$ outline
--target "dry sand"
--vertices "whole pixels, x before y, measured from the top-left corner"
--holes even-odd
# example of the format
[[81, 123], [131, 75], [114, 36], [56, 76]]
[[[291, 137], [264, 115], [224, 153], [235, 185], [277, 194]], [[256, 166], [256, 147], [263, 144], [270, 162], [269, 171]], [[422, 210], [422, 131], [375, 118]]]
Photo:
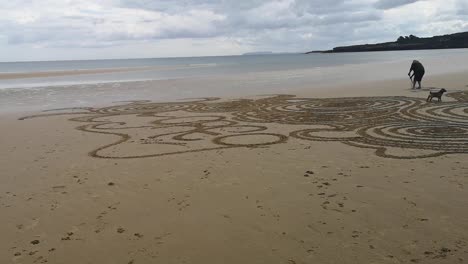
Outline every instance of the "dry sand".
[[[0, 116], [1, 135], [0, 176], [0, 213], [2, 221], [0, 228], [0, 263], [133, 263], [280, 263], [291, 264], [316, 263], [468, 263], [468, 93], [454, 93], [441, 104], [425, 104], [426, 91], [410, 91], [406, 80], [301, 91], [298, 95], [311, 98], [362, 97], [351, 99], [295, 99], [291, 97], [259, 97], [241, 101], [202, 101], [171, 104], [131, 103], [108, 108], [80, 109], [34, 114], [73, 113], [69, 115], [54, 115], [17, 120], [23, 115], [13, 114]], [[454, 90], [467, 90], [468, 74], [428, 77], [425, 83], [430, 86]]]

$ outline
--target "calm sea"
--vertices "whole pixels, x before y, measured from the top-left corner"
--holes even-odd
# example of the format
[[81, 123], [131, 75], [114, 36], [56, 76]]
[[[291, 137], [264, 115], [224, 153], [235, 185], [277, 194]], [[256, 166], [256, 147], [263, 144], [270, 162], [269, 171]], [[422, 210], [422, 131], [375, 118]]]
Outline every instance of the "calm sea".
[[[272, 77], [286, 73], [291, 74], [305, 70], [319, 70], [327, 69], [329, 80], [338, 77], [342, 73], [345, 66], [364, 65], [371, 65], [369, 70], [387, 77], [395, 77], [408, 69], [391, 68], [385, 69], [377, 65], [384, 65], [394, 63], [400, 63], [408, 67], [413, 59], [418, 59], [429, 65], [429, 69], [434, 73], [442, 73], [460, 70], [468, 67], [464, 62], [468, 57], [468, 50], [461, 49], [459, 50], [438, 50], [358, 53], [324, 54], [293, 54], [233, 56], [175, 58], [100, 60], [66, 61], [25, 62], [0, 62], [0, 73], [18, 73], [71, 70], [84, 70], [118, 68], [156, 67], [150, 70], [64, 76], [53, 77], [0, 80], [0, 88], [20, 88], [113, 82], [122, 82], [146, 80], [158, 80], [188, 78], [192, 77], [233, 76], [237, 75], [271, 73]], [[379, 68], [387, 72], [379, 71]]]

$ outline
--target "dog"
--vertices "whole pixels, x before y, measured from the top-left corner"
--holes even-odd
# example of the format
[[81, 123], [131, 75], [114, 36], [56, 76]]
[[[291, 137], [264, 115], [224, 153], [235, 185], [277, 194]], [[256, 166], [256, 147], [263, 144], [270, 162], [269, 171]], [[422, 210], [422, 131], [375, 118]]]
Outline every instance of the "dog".
[[438, 98], [438, 102], [441, 102], [441, 98], [444, 93], [448, 91], [447, 90], [443, 88], [441, 89], [440, 90], [436, 92], [430, 91], [430, 93], [426, 101], [428, 102], [432, 102], [433, 97], [434, 98]]

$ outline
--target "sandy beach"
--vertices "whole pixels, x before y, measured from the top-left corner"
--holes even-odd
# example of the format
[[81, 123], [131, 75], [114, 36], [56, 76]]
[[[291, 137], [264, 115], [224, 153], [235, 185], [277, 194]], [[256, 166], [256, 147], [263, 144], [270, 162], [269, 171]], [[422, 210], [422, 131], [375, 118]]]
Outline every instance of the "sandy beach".
[[[305, 86], [291, 94], [190, 99], [173, 102], [132, 101], [49, 111], [6, 112], [0, 115], [1, 141], [0, 214], [2, 218], [0, 245], [0, 263], [118, 263], [129, 264], [152, 263], [277, 263], [293, 264], [314, 263], [467, 263], [468, 256], [468, 74], [464, 72], [426, 77], [423, 90], [411, 90], [407, 79], [357, 83], [314, 89]], [[430, 88], [446, 88], [449, 92], [442, 103], [425, 103]], [[153, 82], [161, 87], [200, 85], [195, 79]], [[149, 99], [141, 94], [140, 100]]]

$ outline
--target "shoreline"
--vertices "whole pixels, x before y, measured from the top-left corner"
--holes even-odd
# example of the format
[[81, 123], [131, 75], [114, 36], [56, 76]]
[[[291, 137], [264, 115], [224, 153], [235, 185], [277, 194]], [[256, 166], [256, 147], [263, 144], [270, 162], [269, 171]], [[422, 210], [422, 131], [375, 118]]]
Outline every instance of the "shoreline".
[[[1, 115], [68, 107], [90, 107], [111, 104], [116, 101], [137, 100], [152, 100], [160, 102], [174, 101], [197, 97], [219, 97], [226, 99], [245, 98], [254, 97], [264, 94], [294, 94], [302, 96], [323, 98], [328, 97], [385, 96], [396, 94], [422, 97], [427, 96], [427, 88], [439, 89], [444, 88], [451, 92], [467, 89], [468, 79], [464, 72], [451, 73], [426, 76], [423, 81], [423, 90], [410, 90], [410, 79], [368, 80], [346, 82], [346, 80], [337, 80], [333, 83], [309, 84], [301, 79], [282, 80], [276, 83], [271, 81], [265, 82], [255, 76], [244, 76], [244, 81], [237, 76], [228, 76], [213, 78], [198, 78], [116, 82], [93, 84], [42, 87], [32, 88], [12, 88], [0, 90], [0, 104], [4, 106], [0, 110]], [[245, 83], [249, 85], [239, 90], [239, 83]], [[226, 87], [234, 87], [229, 89], [217, 89], [222, 85]], [[196, 97], [193, 93], [198, 93]]]
[[94, 74], [111, 73], [122, 72], [139, 71], [150, 70], [154, 67], [135, 67], [131, 68], [112, 68], [90, 69], [64, 70], [36, 71], [38, 72], [0, 72], [0, 80], [20, 79], [31, 78], [40, 78], [49, 77], [66, 76], [79, 75]]
[[65, 76], [84, 75], [100, 74], [115, 73], [119, 73], [145, 71], [160, 71], [169, 70], [188, 69], [206, 67], [210, 67], [210, 65], [181, 65], [177, 66], [155, 66], [133, 67], [102, 68], [92, 69], [61, 70], [40, 71], [30, 72], [0, 72], [0, 80], [10, 80], [23, 79], [36, 78], [59, 77]]

